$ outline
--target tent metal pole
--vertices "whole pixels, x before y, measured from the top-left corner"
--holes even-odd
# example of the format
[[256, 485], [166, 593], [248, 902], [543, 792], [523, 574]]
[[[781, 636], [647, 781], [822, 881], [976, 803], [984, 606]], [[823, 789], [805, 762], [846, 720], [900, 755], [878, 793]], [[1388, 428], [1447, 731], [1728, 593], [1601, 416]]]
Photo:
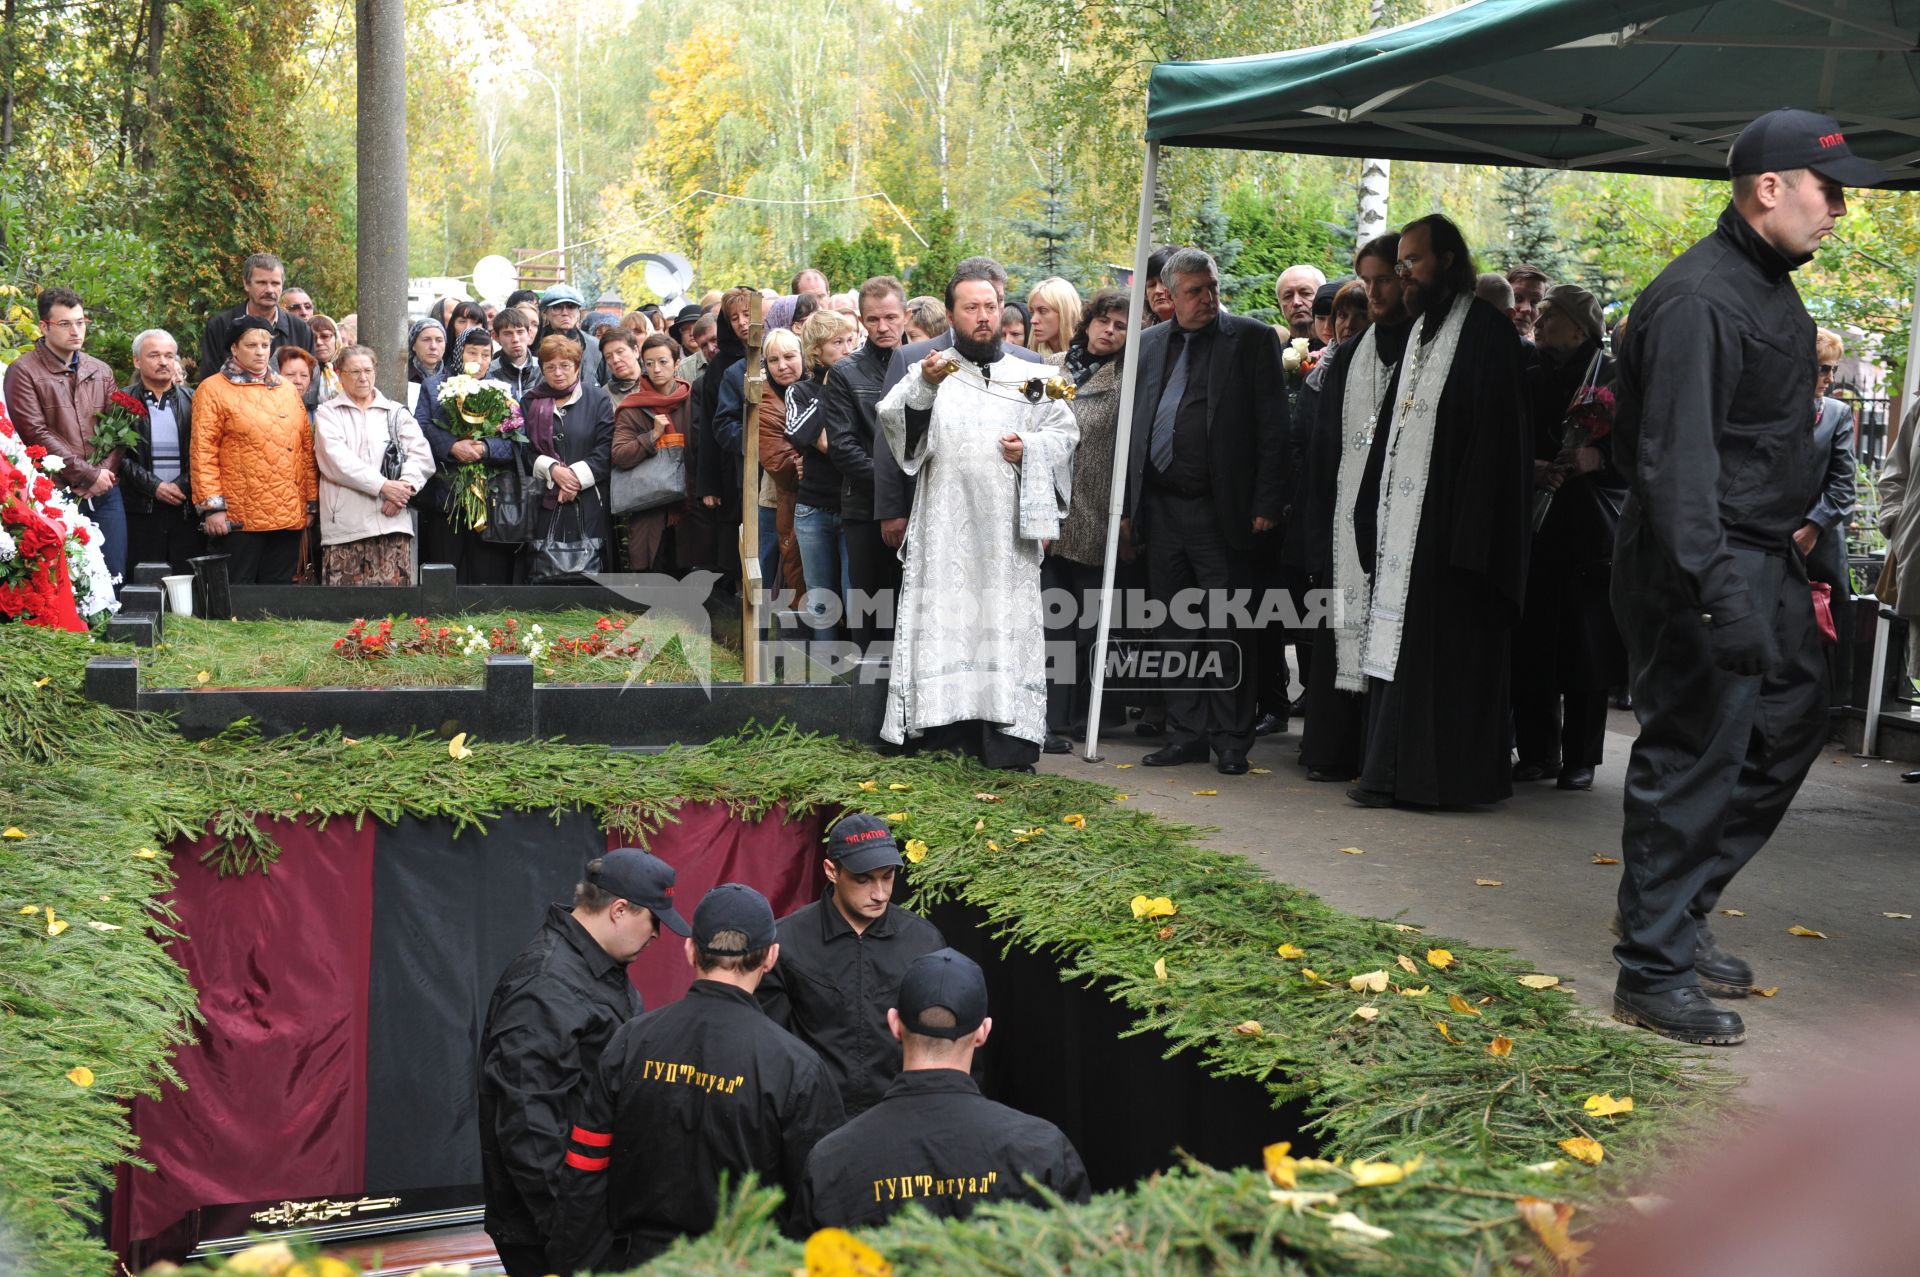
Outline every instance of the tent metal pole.
[[1145, 153], [1132, 281], [1129, 290], [1127, 334], [1130, 349], [1124, 362], [1109, 497], [1109, 515], [1103, 567], [1084, 758], [1088, 762], [1097, 761], [1105, 679], [1106, 657], [1111, 635], [1114, 583], [1117, 570], [1120, 525], [1123, 514], [1140, 365], [1138, 354], [1144, 308], [1145, 279], [1151, 250], [1153, 199], [1161, 144], [1149, 139]]

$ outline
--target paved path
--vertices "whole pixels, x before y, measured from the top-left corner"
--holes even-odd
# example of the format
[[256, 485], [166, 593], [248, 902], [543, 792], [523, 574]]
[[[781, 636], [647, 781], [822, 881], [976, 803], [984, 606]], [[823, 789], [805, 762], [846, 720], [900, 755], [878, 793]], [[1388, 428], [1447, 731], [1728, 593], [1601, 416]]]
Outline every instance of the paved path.
[[[1244, 855], [1280, 880], [1312, 890], [1343, 910], [1416, 922], [1433, 932], [1513, 949], [1547, 972], [1560, 975], [1602, 1016], [1610, 1009], [1614, 972], [1608, 927], [1620, 870], [1591, 863], [1595, 854], [1619, 857], [1622, 776], [1635, 725], [1630, 714], [1613, 714], [1604, 764], [1592, 793], [1561, 793], [1550, 782], [1526, 786], [1496, 809], [1449, 813], [1361, 809], [1345, 798], [1343, 785], [1309, 783], [1295, 761], [1296, 735], [1262, 741], [1249, 760], [1270, 774], [1226, 778], [1207, 765], [1117, 770], [1155, 746], [1126, 732], [1102, 744], [1104, 763], [1087, 764], [1077, 755], [1044, 757], [1044, 770], [1114, 783], [1148, 811], [1218, 827], [1210, 845]], [[1779, 988], [1774, 998], [1749, 997], [1738, 1005], [1748, 1024], [1749, 1041], [1714, 1055], [1751, 1078], [1757, 1100], [1782, 1096], [1818, 1071], [1844, 1067], [1860, 1045], [1878, 1042], [1888, 1028], [1920, 1022], [1920, 787], [1899, 782], [1900, 764], [1862, 761], [1832, 745], [1821, 757], [1773, 841], [1735, 882], [1722, 903], [1746, 916], [1714, 919], [1722, 945], [1753, 962], [1758, 984]], [[1823, 931], [1825, 941], [1789, 936], [1795, 924]], [[1914, 920], [1887, 919], [1885, 912], [1913, 913]], [[1193, 796], [1197, 789], [1218, 789], [1217, 797]], [[1499, 880], [1498, 888], [1476, 886], [1476, 879]]]

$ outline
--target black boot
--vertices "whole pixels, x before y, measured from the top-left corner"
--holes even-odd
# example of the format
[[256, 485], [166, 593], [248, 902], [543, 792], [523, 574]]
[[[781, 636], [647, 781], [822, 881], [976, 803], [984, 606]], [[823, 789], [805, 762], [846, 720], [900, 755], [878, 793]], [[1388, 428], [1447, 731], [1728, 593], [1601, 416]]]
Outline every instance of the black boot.
[[1715, 996], [1744, 997], [1748, 995], [1753, 985], [1753, 970], [1747, 962], [1721, 949], [1707, 924], [1703, 922], [1698, 925], [1694, 958], [1695, 970], [1702, 986]]
[[1715, 1005], [1698, 986], [1690, 985], [1660, 993], [1639, 993], [1616, 987], [1613, 1017], [1617, 1021], [1646, 1028], [1656, 1033], [1685, 1042], [1702, 1045], [1735, 1045], [1745, 1040], [1744, 1024], [1738, 1013]]

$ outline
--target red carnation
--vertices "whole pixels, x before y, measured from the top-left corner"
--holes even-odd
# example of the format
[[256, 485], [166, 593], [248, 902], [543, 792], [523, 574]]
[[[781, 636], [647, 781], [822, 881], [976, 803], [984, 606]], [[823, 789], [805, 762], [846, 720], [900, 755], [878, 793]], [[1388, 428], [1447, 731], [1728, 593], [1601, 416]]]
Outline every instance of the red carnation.
[[47, 452], [44, 447], [37, 445], [29, 445], [26, 449], [26, 454], [31, 461], [37, 463], [46, 457]]
[[51, 479], [45, 476], [40, 476], [35, 479], [32, 490], [35, 501], [44, 503], [52, 498], [54, 491], [54, 486]]
[[84, 546], [89, 543], [89, 534], [86, 528], [82, 527], [74, 530], [73, 535], [80, 544]]
[[126, 410], [137, 418], [145, 421], [148, 417], [148, 409], [143, 401], [122, 391], [115, 391], [110, 396], [110, 403]]

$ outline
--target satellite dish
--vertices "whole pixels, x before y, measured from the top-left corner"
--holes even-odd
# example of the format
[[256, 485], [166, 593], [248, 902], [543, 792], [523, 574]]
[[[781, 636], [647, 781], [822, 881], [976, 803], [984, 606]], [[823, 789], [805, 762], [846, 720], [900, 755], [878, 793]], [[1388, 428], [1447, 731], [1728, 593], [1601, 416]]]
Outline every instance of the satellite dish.
[[487, 255], [475, 264], [472, 275], [474, 290], [486, 301], [502, 304], [518, 285], [518, 272], [513, 262], [501, 255]]
[[660, 297], [663, 309], [671, 309], [686, 300], [686, 293], [694, 283], [694, 272], [691, 262], [682, 255], [670, 253], [638, 253], [630, 256], [617, 263], [613, 271], [614, 278], [633, 265], [644, 263], [643, 277], [647, 288]]

